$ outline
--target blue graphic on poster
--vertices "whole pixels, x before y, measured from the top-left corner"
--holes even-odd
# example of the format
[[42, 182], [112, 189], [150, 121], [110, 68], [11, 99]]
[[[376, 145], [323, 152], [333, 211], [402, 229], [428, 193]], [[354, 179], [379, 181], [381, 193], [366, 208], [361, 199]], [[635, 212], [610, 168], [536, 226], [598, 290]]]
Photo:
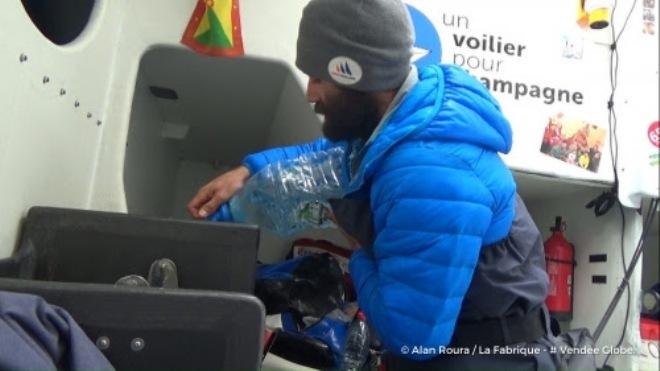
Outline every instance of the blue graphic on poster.
[[440, 62], [442, 54], [440, 38], [436, 29], [427, 16], [417, 9], [410, 5], [407, 5], [413, 24], [416, 38], [414, 46], [412, 60], [415, 65], [419, 68], [432, 64], [436, 64]]

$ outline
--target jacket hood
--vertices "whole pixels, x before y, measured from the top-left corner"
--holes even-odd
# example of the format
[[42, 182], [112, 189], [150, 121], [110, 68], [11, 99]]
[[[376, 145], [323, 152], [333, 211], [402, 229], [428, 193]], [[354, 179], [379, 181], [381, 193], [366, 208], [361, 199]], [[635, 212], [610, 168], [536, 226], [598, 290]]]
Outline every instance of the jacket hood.
[[502, 113], [498, 103], [483, 84], [459, 67], [451, 65], [432, 65], [419, 70], [419, 81], [405, 97], [396, 111], [391, 114], [378, 135], [368, 147], [363, 149], [364, 153], [358, 167], [351, 180], [351, 190], [357, 190], [375, 169], [383, 155], [396, 144], [404, 140], [459, 142], [474, 145], [494, 152], [507, 153], [512, 149], [512, 131], [509, 123]]

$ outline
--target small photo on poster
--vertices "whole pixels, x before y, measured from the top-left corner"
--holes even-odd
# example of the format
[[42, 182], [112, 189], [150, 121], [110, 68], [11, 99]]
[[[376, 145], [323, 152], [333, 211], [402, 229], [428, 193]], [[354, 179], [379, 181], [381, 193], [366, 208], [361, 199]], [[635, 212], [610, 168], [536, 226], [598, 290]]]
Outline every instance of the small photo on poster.
[[583, 120], [566, 118], [562, 112], [550, 117], [544, 131], [540, 152], [569, 164], [580, 167], [591, 172], [597, 172], [602, 158], [602, 150], [606, 135], [606, 130]]

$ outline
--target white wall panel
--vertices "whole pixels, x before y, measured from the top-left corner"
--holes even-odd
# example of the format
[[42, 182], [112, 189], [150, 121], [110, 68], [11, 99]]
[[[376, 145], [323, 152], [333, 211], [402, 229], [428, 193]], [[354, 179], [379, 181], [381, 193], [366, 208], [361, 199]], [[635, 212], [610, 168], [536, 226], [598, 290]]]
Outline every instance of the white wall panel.
[[[2, 76], [0, 87], [0, 180], [0, 203], [3, 211], [0, 215], [0, 256], [9, 255], [14, 247], [20, 219], [32, 205], [86, 207], [91, 188], [99, 139], [104, 126], [106, 98], [111, 79], [118, 32], [117, 28], [121, 23], [123, 2], [98, 0], [86, 30], [70, 44], [59, 46], [52, 43], [35, 27], [19, 1], [7, 1], [2, 3], [0, 14], [0, 69]], [[23, 53], [28, 59], [21, 63], [19, 57]], [[64, 89], [66, 93], [61, 96], [60, 89]], [[96, 125], [99, 119], [103, 125]]]

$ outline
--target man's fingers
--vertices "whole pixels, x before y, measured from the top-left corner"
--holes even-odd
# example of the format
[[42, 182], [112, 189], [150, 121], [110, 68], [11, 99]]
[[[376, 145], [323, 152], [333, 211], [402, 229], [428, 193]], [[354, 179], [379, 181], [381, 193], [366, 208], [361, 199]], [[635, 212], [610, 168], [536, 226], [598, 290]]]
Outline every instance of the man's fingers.
[[209, 200], [213, 196], [210, 192], [206, 190], [200, 190], [187, 205], [187, 210], [194, 218], [206, 217], [199, 214], [200, 210], [200, 206]]
[[249, 170], [243, 166], [221, 175], [202, 187], [187, 205], [188, 212], [195, 218], [201, 219], [206, 218], [217, 210], [220, 204], [226, 201], [232, 197], [234, 193], [243, 186], [243, 182], [249, 177]]
[[199, 212], [199, 216], [203, 218], [207, 217], [217, 210], [219, 206], [224, 200], [216, 193], [209, 201], [200, 208]]

